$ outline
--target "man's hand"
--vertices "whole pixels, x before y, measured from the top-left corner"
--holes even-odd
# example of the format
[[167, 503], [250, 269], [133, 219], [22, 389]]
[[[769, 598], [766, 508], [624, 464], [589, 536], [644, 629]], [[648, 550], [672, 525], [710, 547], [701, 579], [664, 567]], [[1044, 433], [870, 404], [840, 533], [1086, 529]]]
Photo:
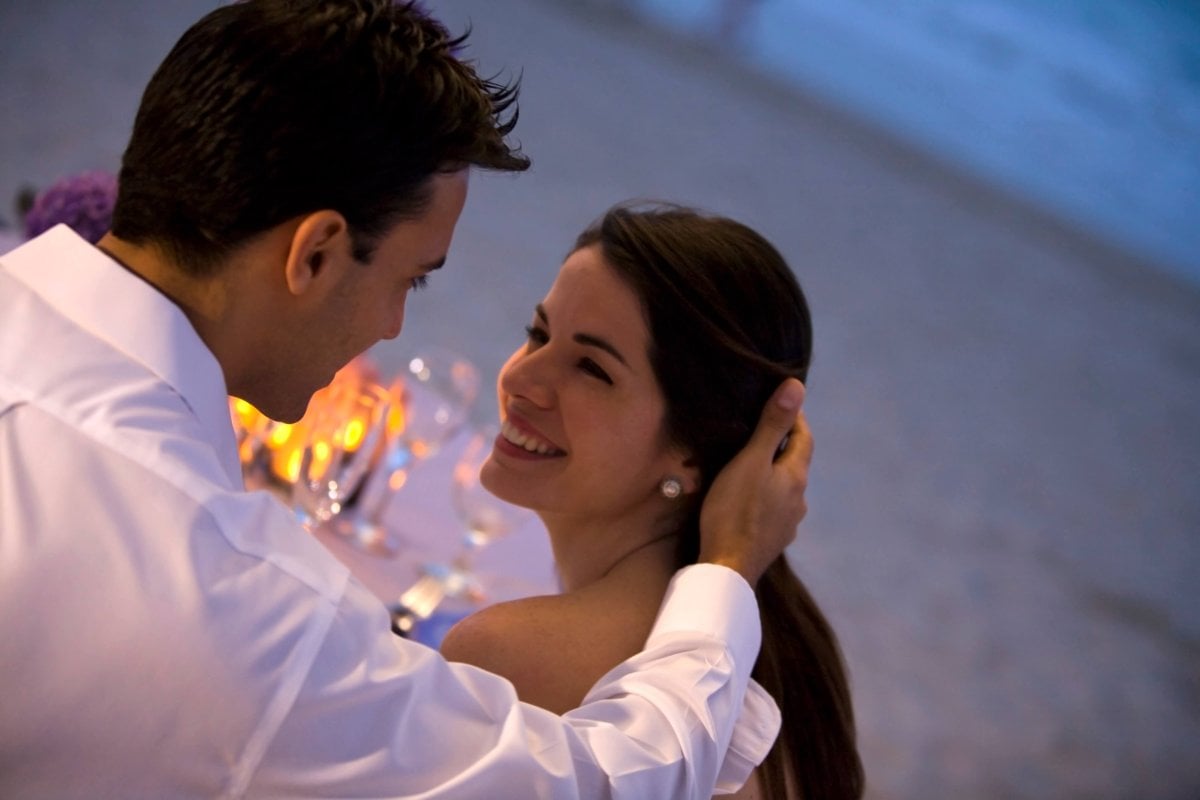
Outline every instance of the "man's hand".
[[[739, 572], [753, 587], [766, 569], [795, 537], [797, 527], [807, 510], [804, 496], [813, 449], [812, 436], [800, 407], [804, 398], [804, 385], [794, 379], [787, 379], [772, 395], [749, 442], [716, 477], [701, 509], [701, 544], [699, 561], [725, 565]], [[782, 452], [775, 458], [786, 435], [787, 441]]]

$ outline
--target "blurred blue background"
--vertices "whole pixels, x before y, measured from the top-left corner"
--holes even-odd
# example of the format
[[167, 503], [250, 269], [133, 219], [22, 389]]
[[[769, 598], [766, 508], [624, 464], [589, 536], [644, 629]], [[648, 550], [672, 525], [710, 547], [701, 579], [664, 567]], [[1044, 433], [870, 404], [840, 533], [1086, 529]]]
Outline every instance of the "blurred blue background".
[[689, 36], [712, 39], [745, 63], [873, 121], [925, 151], [1023, 197], [1200, 285], [1200, 5], [1190, 0], [836, 0], [630, 0], [644, 18]]

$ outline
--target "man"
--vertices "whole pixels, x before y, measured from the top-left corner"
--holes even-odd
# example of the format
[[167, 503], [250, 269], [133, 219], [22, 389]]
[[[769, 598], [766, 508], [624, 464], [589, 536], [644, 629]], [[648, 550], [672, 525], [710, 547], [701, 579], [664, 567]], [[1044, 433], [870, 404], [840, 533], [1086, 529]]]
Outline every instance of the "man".
[[504, 141], [515, 122], [515, 89], [487, 83], [453, 55], [457, 42], [417, 8], [379, 0], [250, 0], [213, 11], [183, 35], [147, 87], [123, 162], [112, 231], [94, 248], [61, 226], [0, 259], [0, 673], [7, 691], [0, 707], [0, 797], [698, 797], [739, 784], [775, 738], [778, 711], [746, 680], [760, 640], [751, 585], [793, 536], [801, 517], [811, 438], [798, 410], [803, 391], [797, 382], [782, 386], [753, 441], [714, 485], [704, 512], [703, 563], [678, 575], [645, 651], [602, 679], [582, 708], [562, 718], [519, 704], [507, 682], [392, 636], [384, 608], [266, 494], [243, 492], [225, 394], [241, 396], [274, 418], [294, 421], [339, 367], [378, 340], [399, 335], [406, 296], [443, 263], [466, 195], [469, 167], [521, 171], [529, 162]]

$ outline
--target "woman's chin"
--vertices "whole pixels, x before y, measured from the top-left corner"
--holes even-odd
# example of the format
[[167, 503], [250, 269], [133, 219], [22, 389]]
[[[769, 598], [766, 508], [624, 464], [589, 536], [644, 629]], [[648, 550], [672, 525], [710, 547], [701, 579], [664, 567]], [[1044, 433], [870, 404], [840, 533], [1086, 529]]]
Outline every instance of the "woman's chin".
[[502, 461], [493, 454], [484, 464], [480, 471], [480, 484], [489, 492], [499, 499], [509, 504], [534, 511], [538, 510], [537, 504], [531, 502], [529, 482], [533, 478], [516, 474], [512, 470], [506, 469]]

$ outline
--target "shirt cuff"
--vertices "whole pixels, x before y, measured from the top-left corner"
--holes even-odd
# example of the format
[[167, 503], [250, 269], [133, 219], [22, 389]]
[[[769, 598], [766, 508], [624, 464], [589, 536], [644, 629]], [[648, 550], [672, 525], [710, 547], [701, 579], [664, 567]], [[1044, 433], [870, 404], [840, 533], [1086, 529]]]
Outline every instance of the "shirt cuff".
[[646, 645], [648, 650], [659, 638], [682, 632], [698, 632], [725, 642], [734, 664], [738, 683], [745, 685], [756, 660], [761, 642], [761, 629], [757, 603], [753, 590], [741, 575], [729, 568], [713, 564], [701, 563], [682, 568], [672, 579]]
[[753, 770], [765, 759], [777, 736], [781, 725], [781, 713], [775, 701], [760, 684], [751, 679], [744, 697], [742, 709], [737, 720], [729, 746], [717, 776], [715, 795], [733, 794], [744, 785]]

